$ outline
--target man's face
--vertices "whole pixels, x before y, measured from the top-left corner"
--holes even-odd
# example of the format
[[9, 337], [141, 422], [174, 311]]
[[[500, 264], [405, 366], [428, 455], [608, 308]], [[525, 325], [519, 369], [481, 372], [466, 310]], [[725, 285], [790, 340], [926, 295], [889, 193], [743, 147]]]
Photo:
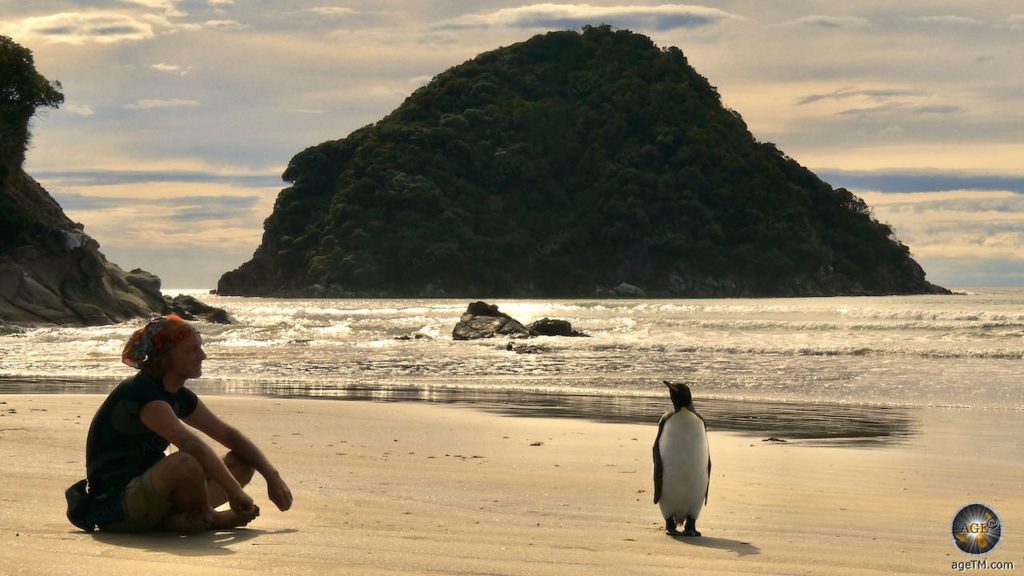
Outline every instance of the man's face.
[[171, 350], [170, 365], [167, 372], [180, 376], [182, 379], [197, 378], [202, 375], [202, 362], [207, 357], [202, 348], [202, 338], [198, 333], [184, 340]]

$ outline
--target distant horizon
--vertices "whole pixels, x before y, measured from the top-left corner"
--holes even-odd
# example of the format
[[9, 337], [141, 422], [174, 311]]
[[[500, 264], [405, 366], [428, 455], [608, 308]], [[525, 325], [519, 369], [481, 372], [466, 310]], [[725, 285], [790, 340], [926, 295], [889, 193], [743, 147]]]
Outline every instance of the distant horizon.
[[895, 4], [878, 0], [824, 6], [809, 0], [770, 4], [748, 0], [723, 0], [705, 5], [644, 2], [533, 3], [498, 0], [479, 7], [454, 1], [352, 0], [341, 6], [314, 0], [287, 0], [272, 3], [223, 0], [57, 0], [41, 3], [0, 0], [0, 31], [33, 51], [39, 73], [62, 83], [67, 102], [59, 110], [43, 110], [32, 123], [34, 136], [25, 167], [100, 244], [106, 257], [126, 269], [143, 268], [174, 284], [208, 285], [251, 258], [278, 193], [285, 185], [279, 178], [293, 154], [381, 119], [432, 77], [476, 55], [548, 31], [606, 23], [650, 36], [660, 47], [677, 46], [722, 95], [723, 104], [739, 112], [757, 140], [771, 143], [836, 187], [847, 187], [866, 201], [880, 221], [889, 223], [934, 284], [946, 286], [1024, 286], [1024, 110], [1019, 103], [1024, 84], [1016, 57], [1024, 48], [1024, 8], [1012, 1], [935, 3], [916, 0]]
[[[465, 297], [454, 296], [450, 297], [364, 297], [342, 298], [283, 298], [290, 299], [361, 300], [433, 300], [437, 299], [450, 300], [457, 300], [490, 299], [496, 301], [571, 300], [607, 300], [611, 301], [622, 300], [735, 300], [746, 299], [755, 300], [778, 299], [825, 298], [852, 298], [928, 296], [940, 296], [942, 295], [920, 294], [919, 295], [863, 296], [772, 296], [754, 297], [750, 296], [738, 297], [677, 297], [613, 298], [592, 296], [578, 297], [527, 298]], [[955, 293], [959, 291], [994, 290], [1019, 288], [1024, 290], [1024, 285], [986, 285], [982, 286], [962, 285], [949, 286], [941, 285]], [[212, 295], [210, 291], [216, 291], [216, 286], [197, 288], [181, 288], [177, 287], [161, 288], [161, 292], [167, 295], [174, 295], [188, 293]], [[260, 296], [222, 296], [233, 298], [275, 298]]]

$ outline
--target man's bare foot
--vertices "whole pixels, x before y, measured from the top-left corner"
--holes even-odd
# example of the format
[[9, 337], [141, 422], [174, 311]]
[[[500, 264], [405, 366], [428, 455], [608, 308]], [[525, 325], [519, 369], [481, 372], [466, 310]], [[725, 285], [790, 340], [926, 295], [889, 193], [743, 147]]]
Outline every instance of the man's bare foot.
[[254, 506], [252, 511], [248, 512], [236, 512], [232, 510], [217, 511], [213, 512], [213, 520], [211, 524], [211, 528], [216, 529], [225, 529], [236, 528], [245, 526], [253, 520], [259, 515], [259, 508]]
[[212, 519], [210, 515], [200, 511], [192, 511], [190, 512], [181, 512], [168, 515], [162, 522], [163, 527], [168, 530], [180, 533], [190, 534], [209, 530], [212, 526]]

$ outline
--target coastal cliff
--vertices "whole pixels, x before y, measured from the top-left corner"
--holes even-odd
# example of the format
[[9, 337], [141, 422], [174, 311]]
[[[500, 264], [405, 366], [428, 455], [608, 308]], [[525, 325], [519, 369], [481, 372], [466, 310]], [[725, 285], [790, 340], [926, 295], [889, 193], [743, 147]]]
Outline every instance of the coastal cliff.
[[708, 297], [901, 294], [947, 292], [925, 280], [925, 273], [888, 226], [874, 219], [868, 206], [845, 188], [834, 189], [770, 143], [756, 141], [737, 112], [723, 107], [718, 93], [677, 48], [661, 49], [645, 36], [604, 26], [539, 35], [524, 42], [488, 52], [438, 75], [386, 117], [345, 137], [306, 149], [292, 159], [282, 178], [292, 184], [280, 193], [253, 259], [221, 277], [217, 290], [224, 295], [278, 296], [531, 297]]
[[108, 324], [164, 311], [167, 305], [161, 295], [159, 278], [142, 270], [124, 271], [104, 257], [97, 242], [83, 231], [83, 226], [70, 220], [50, 194], [22, 169], [29, 138], [29, 121], [38, 107], [58, 107], [63, 101], [59, 83], [48, 81], [35, 71], [31, 51], [0, 35], [0, 196], [0, 325], [61, 324], [89, 325]]

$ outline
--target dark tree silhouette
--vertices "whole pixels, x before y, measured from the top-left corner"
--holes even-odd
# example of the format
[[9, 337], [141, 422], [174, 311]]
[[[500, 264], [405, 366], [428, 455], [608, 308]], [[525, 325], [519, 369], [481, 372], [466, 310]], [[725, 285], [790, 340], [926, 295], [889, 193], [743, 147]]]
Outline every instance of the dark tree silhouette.
[[5, 175], [21, 167], [30, 138], [29, 122], [39, 107], [58, 107], [64, 100], [60, 83], [49, 81], [36, 71], [32, 52], [5, 36], [0, 36], [0, 162], [6, 170], [0, 174], [0, 185]]

